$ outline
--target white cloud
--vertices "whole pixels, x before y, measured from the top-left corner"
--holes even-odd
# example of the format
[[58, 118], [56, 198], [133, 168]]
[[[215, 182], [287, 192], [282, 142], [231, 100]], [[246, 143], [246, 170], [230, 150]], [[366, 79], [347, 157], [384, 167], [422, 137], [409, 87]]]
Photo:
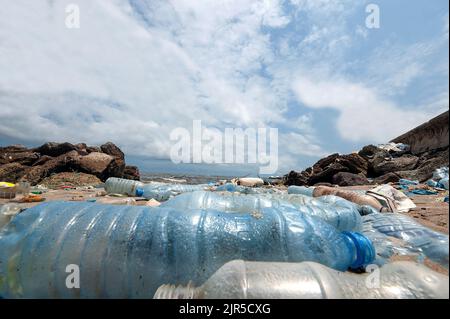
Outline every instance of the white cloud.
[[312, 79], [303, 77], [299, 77], [293, 84], [293, 88], [299, 101], [307, 106], [311, 108], [331, 108], [339, 111], [339, 115], [337, 119], [337, 128], [341, 136], [347, 140], [356, 141], [370, 140], [374, 142], [384, 142], [390, 140], [427, 120], [432, 116], [443, 110], [443, 105], [438, 109], [434, 108], [422, 109], [409, 109], [401, 108], [390, 101], [378, 96], [376, 92], [366, 87], [362, 84], [349, 82], [341, 79], [326, 81], [318, 79]]

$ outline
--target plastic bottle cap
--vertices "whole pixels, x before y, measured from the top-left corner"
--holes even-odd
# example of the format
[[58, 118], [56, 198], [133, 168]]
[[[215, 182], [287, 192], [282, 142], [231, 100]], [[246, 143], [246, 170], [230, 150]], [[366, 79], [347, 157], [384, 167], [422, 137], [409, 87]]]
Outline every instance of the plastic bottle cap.
[[365, 266], [369, 264], [375, 260], [376, 253], [373, 245], [369, 238], [361, 234], [356, 232], [351, 232], [345, 231], [341, 233], [348, 237], [354, 244], [356, 248], [356, 258], [352, 265], [350, 265], [350, 269], [357, 269]]
[[144, 193], [144, 190], [141, 188], [137, 188], [135, 193], [136, 195], [136, 197], [142, 197]]

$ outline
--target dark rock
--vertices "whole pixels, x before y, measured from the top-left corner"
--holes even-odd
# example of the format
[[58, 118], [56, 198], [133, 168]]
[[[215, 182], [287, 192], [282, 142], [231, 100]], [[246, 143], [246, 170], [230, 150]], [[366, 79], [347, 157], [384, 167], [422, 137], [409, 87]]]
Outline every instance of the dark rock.
[[25, 166], [18, 163], [10, 163], [0, 166], [0, 181], [6, 182], [15, 183], [24, 175], [30, 170], [30, 167]]
[[284, 184], [288, 186], [293, 185], [300, 186], [307, 185], [309, 176], [308, 176], [306, 172], [300, 172], [292, 171], [288, 173], [290, 174], [285, 175], [284, 178]]
[[42, 165], [37, 166], [33, 166], [20, 180], [29, 182], [33, 185], [36, 185], [46, 177], [50, 176], [51, 174], [63, 172], [68, 171], [75, 171], [78, 169], [81, 156], [79, 155], [77, 151], [74, 150], [59, 156], [55, 158], [49, 160]]
[[90, 153], [87, 150], [87, 145], [84, 143], [79, 143], [74, 145], [75, 146], [77, 151], [79, 154], [85, 156], [83, 155], [87, 155]]
[[100, 146], [101, 150], [106, 154], [110, 155], [114, 157], [116, 162], [118, 173], [117, 172], [117, 177], [122, 177], [125, 169], [125, 156], [123, 152], [114, 144], [110, 142], [108, 142]]
[[348, 168], [348, 170], [350, 173], [367, 175], [369, 164], [367, 160], [361, 156], [355, 153], [351, 153], [353, 154], [343, 155], [336, 158], [336, 162]]
[[34, 150], [42, 155], [46, 155], [50, 156], [55, 157], [65, 154], [69, 152], [77, 149], [78, 148], [74, 145], [70, 143], [64, 142], [66, 143], [62, 143], [48, 142], [39, 147]]
[[14, 163], [18, 163], [23, 165], [30, 166], [34, 164], [39, 158], [40, 157], [39, 153], [34, 152], [25, 150], [26, 151], [14, 152], [4, 152], [0, 153], [0, 164]]
[[380, 152], [382, 150], [377, 147], [378, 146], [372, 145], [366, 145], [368, 146], [364, 146], [357, 154], [367, 159], [372, 159], [375, 154]]
[[137, 166], [125, 166], [124, 172], [123, 174], [123, 178], [127, 179], [136, 180], [140, 181], [140, 172]]
[[88, 153], [97, 152], [101, 153], [102, 151], [100, 147], [96, 146], [88, 146], [87, 145], [86, 150]]
[[321, 159], [313, 165], [313, 170], [314, 172], [314, 168], [318, 168], [318, 167], [323, 169], [324, 168], [335, 162], [336, 159], [340, 156], [338, 153], [334, 153], [322, 159]]
[[315, 185], [315, 184], [323, 182], [328, 183], [332, 183], [332, 179], [334, 175], [340, 172], [348, 172], [349, 170], [348, 168], [339, 163], [333, 163], [328, 166], [323, 170], [320, 172], [316, 174], [314, 174], [309, 178], [308, 183], [310, 185]]
[[334, 175], [332, 180], [333, 184], [341, 186], [349, 186], [362, 185], [366, 185], [370, 184], [367, 178], [363, 176], [360, 175], [347, 172], [340, 172]]
[[448, 156], [436, 157], [432, 158], [421, 163], [419, 167], [413, 170], [409, 170], [401, 171], [396, 172], [400, 177], [413, 180], [417, 180], [420, 182], [424, 182], [431, 178], [435, 169], [445, 166], [449, 166], [449, 160]]
[[376, 175], [379, 176], [392, 172], [411, 170], [415, 168], [417, 164], [419, 159], [417, 156], [409, 155], [404, 155], [404, 156], [383, 161], [373, 167], [373, 170]]
[[35, 163], [34, 162], [32, 166], [37, 166], [42, 165], [50, 160], [54, 159], [53, 158], [53, 157], [46, 155], [41, 156]]
[[391, 172], [384, 175], [378, 177], [374, 179], [372, 183], [375, 184], [380, 184], [378, 185], [390, 183], [395, 183], [399, 181], [400, 177], [398, 174]]

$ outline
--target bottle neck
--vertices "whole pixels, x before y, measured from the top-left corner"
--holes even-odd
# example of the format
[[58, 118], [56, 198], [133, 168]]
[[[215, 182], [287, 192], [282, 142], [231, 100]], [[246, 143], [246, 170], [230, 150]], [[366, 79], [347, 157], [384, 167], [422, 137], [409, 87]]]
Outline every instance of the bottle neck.
[[200, 287], [193, 286], [192, 282], [189, 282], [187, 286], [165, 285], [160, 286], [157, 290], [153, 298], [156, 299], [198, 299], [201, 291]]

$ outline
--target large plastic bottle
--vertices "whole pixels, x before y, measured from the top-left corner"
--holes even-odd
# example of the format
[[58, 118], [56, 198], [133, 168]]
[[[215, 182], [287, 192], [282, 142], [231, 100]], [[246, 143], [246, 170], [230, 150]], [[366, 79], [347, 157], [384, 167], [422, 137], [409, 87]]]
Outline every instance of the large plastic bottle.
[[317, 299], [449, 299], [449, 284], [448, 277], [434, 271], [420, 264], [409, 262], [395, 262], [384, 266], [369, 274], [363, 274], [343, 273], [314, 262], [290, 263], [256, 262], [248, 262], [241, 260], [235, 260], [224, 265], [200, 287], [189, 286], [162, 285], [157, 291], [154, 298], [159, 299]]
[[312, 216], [319, 217], [331, 225], [342, 231], [357, 231], [361, 230], [362, 221], [359, 211], [361, 207], [344, 199], [334, 196], [326, 196], [319, 198], [307, 197], [309, 196], [282, 194], [267, 194], [247, 195], [236, 193], [224, 193], [206, 192], [202, 192], [194, 192], [179, 195], [162, 204], [163, 207], [170, 207], [180, 209], [215, 209], [223, 211], [236, 212], [247, 212], [254, 211], [258, 212], [262, 209], [271, 207], [278, 208], [285, 206], [293, 207], [302, 213]]
[[[432, 230], [418, 223], [407, 216], [397, 213], [375, 213], [363, 217], [363, 233], [368, 237], [372, 239], [377, 249], [377, 253], [383, 258], [389, 258], [392, 254], [396, 253], [404, 255], [420, 253], [448, 269], [449, 259], [449, 246], [448, 235], [443, 234]], [[396, 241], [392, 239], [398, 239], [401, 241]]]
[[130, 196], [136, 196], [136, 189], [141, 188], [145, 185], [143, 183], [138, 181], [118, 178], [114, 177], [111, 177], [106, 180], [105, 185], [105, 189], [107, 193], [112, 194], [122, 194]]
[[191, 185], [187, 184], [147, 184], [137, 189], [136, 193], [138, 196], [142, 196], [148, 199], [154, 199], [159, 201], [163, 201], [167, 200], [171, 197], [180, 194], [188, 192], [198, 191], [210, 189], [211, 187], [210, 185], [206, 184]]
[[[191, 279], [196, 286], [201, 284], [226, 262], [236, 259], [260, 261], [315, 261], [339, 270], [361, 267], [372, 262], [374, 255], [373, 246], [365, 237], [357, 233], [340, 232], [320, 219], [303, 215], [294, 210], [286, 208], [282, 211], [270, 208], [263, 209], [262, 215], [247, 213], [230, 214], [215, 210], [198, 210], [184, 211], [167, 208], [154, 208], [142, 206], [117, 206], [78, 202], [49, 202], [30, 208], [18, 215], [0, 231], [0, 298], [151, 298], [159, 286], [165, 283], [187, 284]], [[80, 289], [68, 289], [66, 285], [66, 267], [73, 264], [79, 267]]]

